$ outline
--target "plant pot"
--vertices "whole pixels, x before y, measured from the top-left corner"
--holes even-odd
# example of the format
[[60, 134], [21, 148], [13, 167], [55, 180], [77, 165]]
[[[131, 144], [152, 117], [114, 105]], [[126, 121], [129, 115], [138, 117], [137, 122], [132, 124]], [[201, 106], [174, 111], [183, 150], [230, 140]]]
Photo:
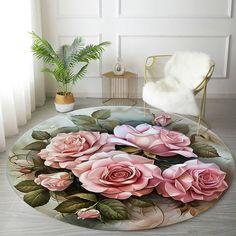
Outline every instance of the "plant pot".
[[65, 95], [63, 95], [59, 93], [57, 93], [55, 99], [54, 103], [55, 105], [56, 110], [59, 112], [68, 112], [73, 110], [74, 108], [75, 101], [74, 97], [72, 93], [68, 93]]

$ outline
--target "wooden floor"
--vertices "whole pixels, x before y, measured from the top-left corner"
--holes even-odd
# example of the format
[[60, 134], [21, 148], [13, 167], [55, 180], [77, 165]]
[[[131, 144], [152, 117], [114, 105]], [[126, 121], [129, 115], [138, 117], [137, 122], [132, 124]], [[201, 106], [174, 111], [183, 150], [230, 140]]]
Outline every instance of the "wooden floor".
[[[134, 232], [120, 232], [98, 231], [73, 226], [48, 217], [30, 207], [18, 197], [8, 183], [6, 175], [6, 170], [7, 152], [0, 154], [0, 236], [16, 236], [20, 235], [29, 236], [33, 236], [88, 235], [127, 235], [180, 235], [203, 236], [211, 235], [236, 236], [236, 182], [234, 181], [230, 189], [216, 206], [197, 217], [186, 222], [158, 229]], [[234, 156], [236, 156], [236, 99], [223, 99], [219, 100], [209, 99], [207, 106], [208, 111], [207, 116], [208, 121], [211, 125], [211, 129], [222, 138], [231, 150]], [[13, 145], [17, 138], [30, 128], [42, 121], [57, 114], [54, 109], [52, 100], [49, 100], [44, 107], [39, 108], [33, 113], [32, 118], [25, 127], [21, 127], [19, 135], [8, 139], [7, 142], [7, 151]], [[97, 99], [78, 99], [78, 104], [77, 108], [81, 108], [101, 105], [101, 100]], [[142, 106], [141, 100], [139, 105]]]

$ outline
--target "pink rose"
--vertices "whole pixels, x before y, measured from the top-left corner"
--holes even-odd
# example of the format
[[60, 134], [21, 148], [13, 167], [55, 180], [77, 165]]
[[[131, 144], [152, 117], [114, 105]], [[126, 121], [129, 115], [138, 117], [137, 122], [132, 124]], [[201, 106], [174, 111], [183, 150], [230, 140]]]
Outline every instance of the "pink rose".
[[52, 139], [50, 144], [38, 154], [41, 158], [45, 160], [45, 165], [50, 166], [54, 168], [65, 168], [70, 169], [77, 164], [84, 161], [88, 160], [90, 156], [97, 152], [105, 152], [110, 151], [115, 149], [115, 145], [110, 143], [110, 144], [106, 143], [109, 136], [107, 133], [92, 132], [84, 131], [78, 131], [80, 132], [62, 133], [58, 134], [57, 136]]
[[174, 165], [167, 169], [162, 172], [163, 180], [156, 189], [158, 193], [165, 197], [171, 197], [176, 200], [182, 201], [183, 203], [190, 202], [196, 200], [201, 200], [210, 201], [214, 199], [217, 199], [228, 186], [224, 179], [225, 179], [226, 173], [220, 170], [220, 169], [216, 164], [210, 163], [204, 163], [197, 160], [191, 160], [181, 164]]
[[170, 116], [166, 114], [162, 114], [160, 115], [156, 117], [155, 117], [154, 121], [157, 125], [164, 126], [162, 127], [169, 125], [172, 121], [171, 116]]
[[138, 196], [142, 196], [151, 193], [154, 187], [158, 185], [162, 178], [160, 169], [154, 165], [154, 161], [137, 155], [130, 155], [124, 152], [118, 151], [114, 151], [107, 153], [98, 153], [91, 156], [89, 160], [78, 165], [72, 171], [79, 179], [85, 189], [92, 192], [99, 193], [109, 198], [126, 199], [133, 195]]
[[80, 210], [76, 212], [78, 220], [79, 219], [87, 219], [100, 218], [100, 212], [97, 210], [95, 209], [84, 208], [80, 209]]
[[146, 124], [141, 124], [135, 128], [131, 126], [127, 125], [123, 125], [115, 127], [114, 132], [114, 136], [109, 138], [109, 142], [119, 145], [123, 145], [135, 147], [148, 152], [154, 154], [161, 156], [174, 156], [178, 154], [187, 157], [195, 157], [197, 156], [193, 153], [193, 149], [189, 147], [190, 143], [190, 139], [182, 133], [167, 130], [163, 128], [157, 126], [153, 126]]
[[66, 172], [57, 172], [59, 173], [47, 174], [40, 174], [34, 181], [36, 184], [41, 185], [51, 191], [62, 191], [66, 189], [73, 181], [73, 179], [72, 175]]

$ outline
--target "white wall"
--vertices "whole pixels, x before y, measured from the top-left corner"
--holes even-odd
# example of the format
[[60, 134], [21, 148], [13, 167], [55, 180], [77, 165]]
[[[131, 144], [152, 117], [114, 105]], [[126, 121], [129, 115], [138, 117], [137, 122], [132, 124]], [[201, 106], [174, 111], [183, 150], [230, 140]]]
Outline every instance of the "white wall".
[[[87, 43], [98, 43], [102, 41], [111, 41], [112, 45], [105, 52], [101, 63], [92, 63], [86, 78], [79, 82], [74, 91], [77, 96], [98, 97], [102, 96], [100, 74], [107, 71], [112, 70], [113, 66], [118, 55], [122, 57], [127, 69], [139, 73], [139, 92], [140, 96], [143, 79], [143, 69], [145, 58], [150, 55], [157, 54], [170, 54], [177, 50], [193, 50], [202, 51], [210, 54], [216, 64], [215, 78], [210, 82], [208, 90], [209, 96], [214, 97], [236, 97], [236, 21], [235, 19], [236, 7], [232, 0], [49, 0], [42, 0], [43, 36], [48, 40], [56, 47], [60, 46], [61, 44], [71, 42], [76, 35], [82, 35]], [[46, 90], [48, 95], [54, 95], [55, 85], [51, 80], [47, 79], [46, 84]]]

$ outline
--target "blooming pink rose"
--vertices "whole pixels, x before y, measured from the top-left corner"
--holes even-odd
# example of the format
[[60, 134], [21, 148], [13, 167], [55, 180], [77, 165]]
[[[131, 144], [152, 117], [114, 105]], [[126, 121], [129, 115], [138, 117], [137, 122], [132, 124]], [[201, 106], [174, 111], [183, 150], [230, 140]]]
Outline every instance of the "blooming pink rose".
[[100, 193], [108, 198], [125, 199], [129, 198], [132, 195], [138, 196], [142, 196], [151, 193], [154, 187], [156, 187], [160, 182], [162, 178], [160, 168], [154, 165], [154, 161], [137, 155], [130, 155], [124, 152], [118, 151], [113, 151], [106, 153], [98, 153], [91, 156], [89, 160], [80, 164], [75, 167], [72, 171], [79, 179], [83, 187], [89, 191], [97, 193]]
[[66, 172], [57, 172], [59, 173], [47, 174], [40, 174], [34, 181], [36, 184], [41, 185], [50, 190], [51, 191], [62, 191], [66, 189], [73, 181], [73, 179], [72, 175]]
[[181, 164], [174, 165], [167, 169], [162, 172], [163, 180], [156, 189], [158, 193], [165, 197], [172, 197], [173, 199], [181, 201], [185, 203], [190, 202], [194, 200], [201, 200], [210, 201], [214, 199], [217, 199], [228, 186], [224, 179], [225, 179], [226, 173], [220, 170], [220, 169], [216, 164], [210, 163], [204, 163], [197, 160], [191, 160]]
[[171, 116], [170, 116], [166, 114], [162, 114], [160, 115], [156, 117], [155, 117], [154, 121], [157, 125], [164, 126], [162, 127], [169, 125], [172, 121]]
[[98, 210], [94, 209], [83, 208], [81, 209], [80, 210], [76, 212], [78, 220], [79, 219], [89, 219], [96, 218], [100, 218], [100, 212]]
[[56, 168], [65, 168], [70, 169], [77, 164], [83, 161], [88, 160], [90, 156], [97, 152], [105, 152], [110, 151], [115, 149], [115, 145], [107, 142], [109, 136], [106, 132], [101, 134], [98, 132], [78, 131], [80, 132], [62, 133], [58, 134], [57, 136], [52, 139], [50, 144], [38, 154], [41, 158], [45, 160], [45, 165], [50, 166]]
[[154, 154], [161, 156], [174, 156], [178, 154], [187, 157], [195, 157], [197, 156], [193, 153], [193, 149], [189, 147], [190, 143], [191, 143], [189, 138], [183, 134], [178, 132], [166, 130], [166, 129], [157, 126], [153, 126], [146, 124], [141, 124], [135, 128], [129, 125], [116, 126], [114, 130], [114, 136], [109, 138], [109, 142], [119, 145], [125, 145], [134, 147], [148, 152]]

